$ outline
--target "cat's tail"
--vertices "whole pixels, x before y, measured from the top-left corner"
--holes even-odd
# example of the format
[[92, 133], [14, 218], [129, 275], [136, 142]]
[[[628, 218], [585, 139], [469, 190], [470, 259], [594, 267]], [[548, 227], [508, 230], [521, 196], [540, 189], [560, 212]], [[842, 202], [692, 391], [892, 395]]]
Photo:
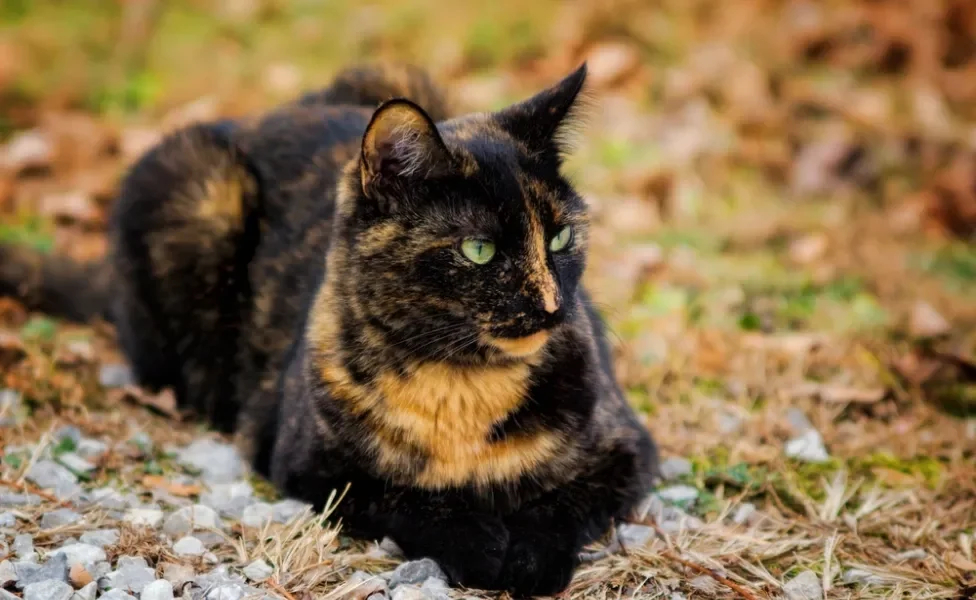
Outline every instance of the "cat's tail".
[[0, 247], [0, 297], [11, 297], [19, 300], [30, 310], [42, 312], [76, 322], [87, 322], [97, 318], [111, 322], [110, 306], [113, 271], [108, 261], [80, 263], [63, 256], [45, 254], [31, 247], [2, 243]]
[[449, 98], [443, 89], [437, 85], [426, 71], [412, 64], [389, 64], [359, 65], [347, 68], [339, 72], [327, 88], [306, 94], [299, 100], [299, 104], [328, 104], [333, 105], [348, 104], [375, 108], [384, 101], [394, 98], [406, 98], [421, 106], [435, 122], [450, 118], [453, 112]]

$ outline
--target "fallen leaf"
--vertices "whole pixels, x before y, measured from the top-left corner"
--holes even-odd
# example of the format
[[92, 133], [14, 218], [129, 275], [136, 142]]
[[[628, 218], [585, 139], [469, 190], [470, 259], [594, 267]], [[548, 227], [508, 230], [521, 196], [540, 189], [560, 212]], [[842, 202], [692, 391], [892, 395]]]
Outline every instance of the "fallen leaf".
[[195, 484], [183, 484], [172, 481], [158, 475], [146, 475], [142, 480], [142, 484], [147, 487], [161, 489], [180, 497], [189, 497], [199, 495], [202, 491], [201, 485]]
[[91, 575], [83, 565], [79, 564], [74, 564], [69, 571], [69, 579], [72, 585], [76, 589], [80, 589], [94, 580]]
[[607, 87], [618, 84], [631, 75], [640, 67], [640, 56], [637, 50], [633, 45], [617, 42], [610, 42], [597, 44], [587, 52], [586, 57], [588, 68], [588, 80], [597, 88]]
[[920, 301], [913, 306], [909, 321], [909, 331], [912, 336], [919, 338], [925, 338], [942, 336], [950, 332], [951, 327], [947, 320], [933, 307], [928, 302]]
[[110, 402], [130, 402], [147, 408], [164, 416], [177, 420], [181, 420], [182, 416], [179, 411], [172, 390], [167, 389], [155, 394], [150, 393], [140, 387], [131, 385], [109, 390], [107, 396]]
[[953, 552], [950, 556], [947, 561], [951, 565], [960, 570], [968, 572], [976, 572], [976, 562], [969, 559], [960, 553]]

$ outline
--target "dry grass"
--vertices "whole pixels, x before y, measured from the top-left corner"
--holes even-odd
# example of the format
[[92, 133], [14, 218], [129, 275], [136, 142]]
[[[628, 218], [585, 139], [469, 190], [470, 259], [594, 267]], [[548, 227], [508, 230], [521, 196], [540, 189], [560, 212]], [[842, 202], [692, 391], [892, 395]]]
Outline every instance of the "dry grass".
[[[976, 596], [976, 302], [976, 256], [973, 245], [976, 162], [960, 141], [972, 128], [974, 87], [966, 82], [973, 58], [955, 54], [950, 68], [935, 54], [965, 49], [941, 21], [954, 3], [937, 3], [922, 17], [919, 3], [825, 2], [801, 19], [779, 0], [751, 0], [723, 5], [705, 1], [536, 3], [528, 13], [517, 3], [423, 5], [427, 12], [339, 3], [329, 15], [292, 14], [287, 2], [270, 2], [249, 21], [220, 20], [182, 3], [158, 23], [153, 51], [143, 55], [130, 89], [103, 89], [98, 73], [66, 78], [96, 37], [111, 29], [97, 10], [82, 18], [41, 0], [0, 51], [0, 106], [10, 102], [10, 126], [35, 127], [57, 147], [47, 163], [21, 172], [0, 170], [0, 239], [22, 240], [86, 258], [104, 252], [104, 221], [120, 170], [161, 130], [192, 119], [265, 106], [295, 92], [279, 74], [294, 66], [300, 83], [319, 84], [326, 64], [372, 56], [408, 58], [442, 73], [466, 105], [488, 109], [552, 81], [584, 57], [599, 65], [600, 51], [618, 51], [619, 72], [598, 85], [599, 105], [568, 168], [593, 206], [592, 256], [587, 280], [612, 328], [621, 381], [667, 457], [690, 457], [693, 471], [679, 481], [700, 491], [692, 512], [703, 526], [655, 536], [645, 548], [594, 545], [566, 598], [775, 597], [800, 570], [814, 571], [827, 598], [959, 598]], [[0, 463], [0, 485], [43, 496], [41, 505], [16, 510], [20, 523], [46, 549], [81, 526], [43, 534], [36, 527], [43, 512], [63, 504], [23, 479], [61, 425], [72, 424], [109, 444], [87, 486], [109, 485], [147, 497], [146, 474], [170, 478], [178, 468], [161, 449], [206, 434], [198, 423], [169, 419], [162, 399], [137, 393], [108, 395], [97, 383], [99, 366], [121, 360], [109, 327], [72, 327], [29, 318], [17, 304], [0, 300], [0, 386], [23, 392], [30, 417], [0, 431], [4, 448], [31, 443], [32, 450]], [[219, 558], [241, 566], [261, 557], [274, 566], [274, 575], [259, 587], [288, 600], [355, 595], [369, 584], [347, 581], [357, 569], [378, 574], [396, 563], [373, 548], [346, 540], [325, 515], [305, 514], [288, 525], [234, 532]], [[821, 465], [786, 458], [784, 444], [799, 433], [790, 411], [802, 413], [821, 435], [831, 458]], [[114, 553], [147, 553], [158, 561], [174, 560], [150, 533], [127, 528]], [[146, 456], [125, 441], [138, 430], [151, 434], [157, 449]], [[740, 526], [730, 518], [745, 503], [755, 504], [757, 517]], [[97, 98], [108, 115], [63, 110]], [[128, 103], [138, 124], [128, 125], [111, 112]], [[18, 85], [22, 95], [4, 93], [6, 63]], [[203, 48], [213, 51], [213, 62], [180, 59]], [[945, 322], [918, 320], [922, 302]], [[51, 27], [64, 32], [64, 43], [44, 42]]]

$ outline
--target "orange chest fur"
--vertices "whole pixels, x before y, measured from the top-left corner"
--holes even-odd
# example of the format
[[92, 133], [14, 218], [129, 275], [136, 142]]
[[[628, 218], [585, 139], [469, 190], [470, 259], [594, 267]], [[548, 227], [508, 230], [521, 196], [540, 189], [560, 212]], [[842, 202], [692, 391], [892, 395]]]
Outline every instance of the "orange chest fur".
[[551, 458], [561, 446], [561, 436], [556, 432], [541, 432], [530, 435], [512, 436], [495, 442], [489, 439], [492, 427], [520, 407], [525, 400], [531, 383], [531, 367], [526, 364], [470, 368], [429, 363], [413, 366], [405, 375], [388, 372], [379, 377], [368, 400], [361, 396], [358, 408], [371, 410], [378, 425], [374, 447], [381, 465], [390, 469], [402, 468], [404, 454], [401, 440], [407, 440], [413, 447], [422, 448], [427, 458], [424, 468], [414, 477], [416, 485], [434, 489], [473, 484], [482, 485], [513, 480]]

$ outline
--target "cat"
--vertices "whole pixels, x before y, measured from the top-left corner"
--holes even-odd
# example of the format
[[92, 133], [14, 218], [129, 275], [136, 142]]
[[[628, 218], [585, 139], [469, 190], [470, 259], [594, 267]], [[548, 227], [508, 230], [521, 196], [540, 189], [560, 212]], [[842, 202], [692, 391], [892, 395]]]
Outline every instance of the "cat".
[[141, 386], [173, 389], [181, 406], [194, 409], [222, 432], [233, 433], [255, 467], [283, 492], [322, 508], [334, 491], [345, 492], [334, 513], [348, 534], [370, 539], [390, 536], [409, 558], [432, 557], [455, 585], [508, 591], [518, 596], [554, 594], [568, 587], [582, 548], [632, 512], [659, 475], [655, 442], [626, 401], [615, 376], [603, 325], [580, 281], [586, 262], [589, 222], [585, 202], [560, 172], [577, 116], [585, 101], [586, 64], [531, 98], [493, 113], [452, 116], [449, 101], [424, 71], [413, 67], [355, 67], [341, 72], [329, 87], [258, 117], [194, 125], [167, 136], [128, 169], [110, 219], [110, 258], [88, 266], [10, 246], [0, 246], [0, 293], [24, 298], [28, 305], [80, 320], [101, 316], [111, 321]]

